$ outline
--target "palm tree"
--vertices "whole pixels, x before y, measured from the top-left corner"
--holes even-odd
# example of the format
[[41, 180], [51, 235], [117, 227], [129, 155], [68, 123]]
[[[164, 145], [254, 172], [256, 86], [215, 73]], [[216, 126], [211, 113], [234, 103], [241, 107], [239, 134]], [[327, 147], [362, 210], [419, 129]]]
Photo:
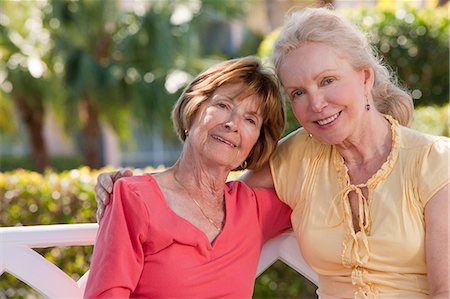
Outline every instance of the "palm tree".
[[[68, 95], [65, 105], [73, 127], [81, 129], [81, 137], [86, 164], [92, 167], [100, 167], [100, 120], [109, 122], [115, 130], [125, 134], [130, 121], [125, 121], [131, 112], [135, 120], [145, 127], [160, 127], [167, 139], [175, 139], [170, 119], [170, 110], [185, 82], [181, 82], [174, 90], [168, 89], [167, 82], [173, 74], [178, 72], [184, 74], [186, 80], [212, 62], [228, 57], [224, 55], [215, 55], [215, 59], [203, 60], [201, 38], [203, 21], [211, 17], [208, 12], [225, 12], [229, 15], [237, 14], [240, 8], [238, 4], [232, 6], [214, 1], [204, 1], [201, 12], [193, 10], [191, 19], [181, 23], [174, 21], [173, 16], [180, 5], [190, 5], [181, 1], [147, 1], [145, 9], [139, 14], [121, 9], [116, 1], [68, 1], [54, 0], [49, 3], [53, 6], [46, 20], [56, 44], [53, 59], [62, 61], [64, 68], [64, 80], [67, 87]], [[120, 112], [122, 122], [116, 119]]]
[[[168, 116], [171, 108], [185, 82], [179, 83], [172, 91], [167, 86], [168, 80], [175, 73], [179, 72], [185, 74], [185, 79], [214, 62], [229, 57], [222, 53], [204, 53], [204, 41], [205, 25], [220, 14], [224, 16], [239, 15], [241, 9], [238, 3], [232, 6], [214, 1], [205, 1], [201, 10], [192, 9], [192, 18], [182, 23], [174, 21], [172, 17], [180, 5], [191, 5], [187, 2], [149, 1], [145, 10], [140, 14], [120, 9], [116, 1], [78, 1], [54, 0], [47, 3], [25, 2], [20, 4], [38, 10], [45, 15], [42, 22], [50, 55], [40, 59], [46, 70], [45, 74], [35, 78], [29, 71], [22, 74], [21, 80], [10, 71], [10, 82], [14, 77], [15, 92], [27, 93], [26, 97], [17, 95], [16, 105], [23, 102], [18, 100], [23, 98], [34, 105], [27, 111], [32, 111], [27, 119], [37, 119], [42, 125], [30, 124], [28, 128], [37, 128], [31, 136], [39, 136], [35, 131], [41, 132], [44, 114], [43, 103], [49, 104], [61, 114], [59, 118], [65, 121], [64, 125], [81, 143], [86, 164], [95, 168], [101, 166], [101, 135], [100, 124], [104, 121], [109, 122], [120, 136], [126, 136], [129, 130], [130, 110], [140, 123], [148, 127], [157, 124], [167, 133], [174, 137], [170, 120]], [[31, 14], [26, 13], [17, 18], [18, 28], [26, 27], [27, 19]], [[40, 149], [35, 152], [45, 152], [45, 144], [41, 135]], [[10, 52], [13, 57], [17, 47], [12, 43]], [[63, 86], [58, 86], [58, 78], [62, 76]], [[12, 30], [9, 25], [1, 27], [6, 31]], [[51, 96], [47, 95], [53, 90], [59, 90]], [[37, 40], [42, 40], [43, 36], [37, 35]], [[21, 105], [22, 112], [28, 106]], [[11, 36], [5, 32], [4, 37]], [[208, 59], [202, 58], [207, 54]]]
[[[0, 17], [3, 21], [0, 25], [0, 51], [2, 56], [0, 60], [0, 69], [4, 75], [2, 79], [1, 100], [3, 108], [12, 107], [8, 102], [12, 102], [26, 128], [30, 145], [32, 158], [36, 165], [38, 171], [42, 171], [51, 165], [43, 135], [43, 129], [45, 110], [45, 99], [54, 89], [54, 81], [51, 79], [52, 75], [47, 66], [46, 60], [49, 48], [46, 42], [38, 38], [38, 36], [44, 37], [46, 33], [45, 29], [41, 26], [41, 14], [38, 5], [32, 5], [26, 2], [5, 2]], [[2, 123], [2, 129], [12, 128], [10, 123]], [[9, 113], [13, 114], [10, 109]]]
[[127, 89], [124, 83], [126, 77], [123, 73], [123, 67], [124, 53], [115, 48], [121, 35], [128, 34], [122, 23], [123, 12], [119, 11], [116, 1], [63, 1], [55, 0], [48, 3], [50, 7], [46, 16], [46, 24], [51, 32], [51, 36], [55, 43], [52, 53], [53, 62], [64, 66], [63, 76], [64, 84], [67, 90], [67, 96], [64, 102], [66, 126], [73, 132], [80, 131], [82, 148], [85, 164], [93, 168], [98, 168], [102, 166], [101, 155], [101, 120], [110, 121], [116, 130], [122, 133], [126, 132], [126, 128], [121, 121], [127, 116]]

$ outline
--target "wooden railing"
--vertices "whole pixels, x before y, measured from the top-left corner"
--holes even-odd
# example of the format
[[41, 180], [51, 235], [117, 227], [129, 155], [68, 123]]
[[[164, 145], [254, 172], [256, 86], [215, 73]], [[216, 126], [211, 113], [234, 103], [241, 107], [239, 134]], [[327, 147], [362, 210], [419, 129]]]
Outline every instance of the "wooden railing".
[[[63, 246], [79, 246], [94, 245], [98, 226], [95, 222], [88, 224], [68, 224], [46, 225], [14, 227], [0, 227], [0, 276], [6, 271], [24, 282], [43, 295], [49, 298], [82, 298], [87, 280], [88, 273], [85, 274], [76, 282], [68, 275], [52, 263], [33, 250], [33, 248], [41, 248]], [[264, 245], [258, 266], [257, 275], [259, 275], [267, 268], [278, 259], [284, 262], [311, 281], [317, 285], [318, 281], [317, 275], [306, 263], [300, 253], [293, 232], [287, 232], [271, 240]]]

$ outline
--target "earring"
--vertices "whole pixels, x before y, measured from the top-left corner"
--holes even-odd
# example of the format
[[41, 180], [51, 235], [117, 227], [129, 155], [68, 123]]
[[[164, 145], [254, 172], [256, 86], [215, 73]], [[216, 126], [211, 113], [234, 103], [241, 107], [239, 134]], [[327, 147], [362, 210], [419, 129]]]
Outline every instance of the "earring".
[[184, 133], [186, 137], [189, 136], [189, 131], [186, 129], [185, 128]]
[[314, 136], [310, 133], [308, 134], [311, 139], [312, 137]]
[[247, 161], [245, 159], [244, 163], [243, 161], [241, 165], [240, 165], [242, 169], [246, 169], [248, 165]]
[[365, 108], [368, 112], [371, 108], [371, 105], [369, 104], [367, 95], [365, 96], [366, 102]]

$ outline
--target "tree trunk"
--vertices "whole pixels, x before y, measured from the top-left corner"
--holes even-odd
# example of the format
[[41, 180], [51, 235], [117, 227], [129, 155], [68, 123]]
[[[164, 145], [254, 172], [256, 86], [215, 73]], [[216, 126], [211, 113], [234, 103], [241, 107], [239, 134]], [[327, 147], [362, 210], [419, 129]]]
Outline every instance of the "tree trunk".
[[32, 159], [35, 164], [38, 171], [42, 173], [47, 167], [51, 167], [51, 163], [48, 154], [43, 134], [44, 120], [44, 107], [42, 99], [40, 96], [34, 96], [31, 102], [22, 95], [17, 95], [13, 97], [17, 109], [22, 120], [25, 125], [28, 135]]
[[83, 139], [82, 142], [84, 161], [86, 165], [92, 168], [97, 169], [101, 167], [102, 163], [100, 154], [101, 146], [101, 132], [99, 120], [99, 114], [97, 109], [89, 95], [85, 95], [81, 100], [81, 104], [80, 107], [81, 111], [82, 127], [82, 135]]

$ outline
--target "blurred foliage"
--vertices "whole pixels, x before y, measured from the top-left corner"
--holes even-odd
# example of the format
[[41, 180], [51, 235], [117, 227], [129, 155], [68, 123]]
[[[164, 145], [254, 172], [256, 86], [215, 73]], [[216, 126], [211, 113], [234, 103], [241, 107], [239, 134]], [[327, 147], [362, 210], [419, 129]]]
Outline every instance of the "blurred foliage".
[[434, 135], [450, 137], [450, 120], [449, 116], [450, 112], [450, 104], [447, 103], [446, 105], [440, 107], [438, 106], [432, 106], [420, 107], [416, 109], [414, 116], [414, 121], [411, 128]]
[[[128, 91], [123, 83], [124, 77], [115, 74], [120, 70], [121, 64], [127, 57], [118, 49], [122, 40], [120, 37], [127, 38], [120, 35], [126, 29], [123, 20], [123, 13], [119, 9], [117, 1], [58, 1], [50, 0], [43, 9], [42, 23], [48, 31], [52, 44], [49, 62], [51, 68], [55, 69], [55, 77], [60, 77], [63, 83], [59, 86], [64, 92], [64, 96], [57, 102], [53, 101], [52, 105], [60, 115], [66, 129], [72, 133], [86, 126], [90, 111], [83, 110], [84, 101], [91, 101], [98, 115], [111, 124], [120, 137], [125, 137], [129, 133], [126, 126], [116, 125], [127, 119], [127, 109], [119, 109], [126, 107]], [[81, 110], [82, 113], [73, 113]], [[121, 50], [126, 52], [126, 48]]]
[[420, 9], [408, 6], [398, 9], [372, 8], [363, 8], [359, 10], [350, 10], [346, 11], [350, 18], [364, 30], [368, 32], [369, 39], [380, 52], [386, 63], [397, 73], [401, 83], [411, 91], [416, 106], [435, 105], [441, 105], [449, 102], [449, 51], [450, 19], [447, 8], [436, 9], [434, 8]]
[[[93, 188], [98, 174], [104, 171], [112, 171], [108, 167], [97, 171], [83, 167], [59, 173], [48, 171], [43, 174], [19, 169], [15, 171], [0, 173], [0, 226], [8, 226], [68, 223], [86, 223], [95, 222], [95, 212], [96, 206]], [[256, 298], [314, 298], [315, 286], [282, 262], [278, 262], [267, 270], [257, 279], [254, 296]], [[72, 247], [54, 247], [35, 250], [51, 261], [74, 279], [78, 280], [88, 269], [93, 246], [74, 246]], [[4, 294], [8, 298], [41, 298], [42, 296], [11, 275], [3, 274], [0, 280], [0, 294]], [[157, 171], [164, 168], [154, 169], [134, 169], [135, 174]], [[240, 172], [230, 173], [230, 179], [239, 177]]]
[[[18, 102], [12, 97], [17, 93], [31, 104], [40, 103], [41, 120], [46, 109], [51, 108], [66, 131], [79, 137], [76, 141], [81, 144], [85, 165], [96, 166], [100, 164], [100, 122], [108, 122], [124, 143], [131, 136], [130, 121], [136, 122], [144, 128], [154, 130], [157, 123], [167, 143], [178, 143], [178, 139], [172, 128], [170, 113], [172, 107], [185, 85], [199, 72], [214, 63], [233, 57], [255, 53], [261, 38], [247, 29], [244, 20], [250, 4], [239, 1], [186, 1], [182, 0], [170, 1], [132, 1], [49, 0], [45, 1], [2, 1], [0, 13], [0, 113], [8, 117], [0, 118], [0, 133], [14, 133], [17, 129], [13, 117], [13, 104]], [[241, 44], [232, 41], [232, 22], [242, 29], [243, 40]], [[42, 140], [40, 129], [27, 131], [30, 140]], [[40, 153], [46, 157], [45, 147], [38, 148], [29, 142], [33, 154]]]
[[[32, 171], [37, 171], [36, 166], [33, 162], [31, 157], [27, 155], [25, 156], [16, 155], [12, 156], [6, 155], [0, 155], [0, 171], [9, 171], [20, 168]], [[83, 165], [83, 160], [81, 156], [64, 156], [51, 156], [50, 159], [52, 163], [52, 170], [57, 172], [61, 172], [65, 170], [68, 170], [80, 167]]]
[[[95, 199], [92, 191], [97, 172], [91, 172], [87, 167], [59, 173], [47, 172], [43, 175], [35, 172], [20, 170], [10, 172], [0, 173], [0, 226], [32, 225], [41, 224], [72, 223], [95, 222]], [[36, 251], [53, 262], [75, 279], [79, 279], [86, 270], [92, 250], [92, 246], [85, 246], [81, 247], [61, 247], [38, 249]], [[7, 298], [42, 298], [36, 292], [12, 276], [4, 274], [0, 282], [0, 293], [5, 294]]]
[[288, 266], [284, 263], [278, 260], [269, 268], [256, 279], [253, 298], [297, 298], [304, 299], [317, 298], [316, 292], [317, 286], [302, 276], [292, 268]]
[[2, 112], [0, 124], [0, 133], [16, 134], [19, 121], [11, 116], [18, 116], [27, 133], [31, 154], [37, 167], [42, 170], [49, 165], [48, 157], [42, 132], [45, 115], [45, 105], [49, 100], [58, 98], [57, 86], [59, 81], [53, 77], [52, 71], [49, 67], [49, 53], [51, 46], [48, 32], [43, 26], [41, 21], [44, 2], [36, 2], [32, 5], [27, 2], [2, 1], [0, 9], [0, 108]]

